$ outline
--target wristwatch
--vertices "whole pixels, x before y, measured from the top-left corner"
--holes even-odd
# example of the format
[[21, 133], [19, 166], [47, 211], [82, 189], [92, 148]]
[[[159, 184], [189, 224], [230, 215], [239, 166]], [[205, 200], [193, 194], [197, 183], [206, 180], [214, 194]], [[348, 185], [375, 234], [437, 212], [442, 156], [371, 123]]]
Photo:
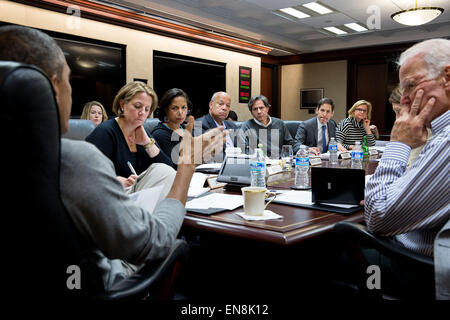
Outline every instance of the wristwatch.
[[155, 143], [155, 142], [154, 138], [149, 138], [150, 140], [150, 142], [149, 142], [143, 146], [145, 150], [146, 149], [151, 148]]

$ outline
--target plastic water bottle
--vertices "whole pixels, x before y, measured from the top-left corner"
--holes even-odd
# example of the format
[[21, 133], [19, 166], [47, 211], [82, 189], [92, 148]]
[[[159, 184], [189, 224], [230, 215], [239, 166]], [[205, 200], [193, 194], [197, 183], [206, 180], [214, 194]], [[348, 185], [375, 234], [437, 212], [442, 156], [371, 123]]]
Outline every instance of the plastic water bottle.
[[332, 165], [336, 165], [338, 164], [337, 143], [334, 137], [333, 136], [330, 140], [329, 145], [329, 154], [330, 152], [329, 159], [329, 163]]
[[298, 151], [296, 155], [295, 164], [295, 186], [298, 188], [309, 189], [309, 159], [308, 146], [302, 145]]
[[355, 169], [362, 169], [363, 154], [360, 141], [356, 141], [354, 146], [352, 150], [352, 163], [351, 167]]
[[263, 149], [257, 148], [256, 147], [254, 155], [251, 157], [250, 164], [251, 182], [251, 186], [262, 187], [266, 187], [265, 179], [266, 167], [265, 162], [265, 158], [263, 153]]

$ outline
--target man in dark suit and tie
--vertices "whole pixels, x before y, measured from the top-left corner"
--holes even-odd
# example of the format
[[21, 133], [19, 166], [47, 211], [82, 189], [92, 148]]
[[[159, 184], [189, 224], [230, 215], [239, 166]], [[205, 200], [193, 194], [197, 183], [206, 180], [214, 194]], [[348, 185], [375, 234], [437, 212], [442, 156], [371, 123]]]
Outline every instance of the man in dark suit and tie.
[[[211, 129], [213, 129], [219, 126], [224, 126], [224, 130], [228, 130], [228, 134], [226, 137], [226, 143], [223, 147], [223, 151], [227, 147], [233, 147], [236, 145], [235, 141], [236, 131], [239, 127], [231, 121], [225, 120], [228, 116], [230, 110], [231, 104], [231, 99], [228, 93], [221, 91], [214, 93], [209, 104], [209, 113], [197, 119], [194, 131], [195, 136], [202, 134]], [[223, 153], [222, 155], [216, 155], [215, 160], [218, 161], [222, 161], [223, 157]], [[201, 125], [202, 130], [200, 134], [198, 127], [199, 122]]]
[[[306, 145], [310, 147], [309, 152], [315, 154], [326, 153], [328, 148], [328, 144], [331, 137], [335, 137], [336, 127], [337, 126], [335, 121], [331, 119], [334, 114], [334, 103], [332, 99], [328, 98], [322, 98], [318, 103], [316, 110], [316, 116], [308, 120], [301, 122], [296, 133], [294, 145], [294, 154], [298, 151], [301, 145]], [[340, 151], [343, 147], [338, 145]]]
[[228, 93], [221, 91], [214, 93], [209, 104], [209, 113], [197, 119], [196, 121], [201, 121], [202, 127], [202, 133], [203, 133], [220, 125], [223, 125], [227, 129], [237, 129], [236, 125], [231, 121], [226, 120], [228, 116], [230, 110], [231, 104], [231, 99]]

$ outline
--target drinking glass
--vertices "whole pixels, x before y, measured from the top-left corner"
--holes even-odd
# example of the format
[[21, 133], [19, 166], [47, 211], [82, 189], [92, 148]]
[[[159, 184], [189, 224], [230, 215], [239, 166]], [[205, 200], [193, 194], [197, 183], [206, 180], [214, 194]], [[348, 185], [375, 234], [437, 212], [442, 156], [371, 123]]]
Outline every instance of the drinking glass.
[[281, 153], [281, 157], [283, 165], [283, 170], [291, 170], [292, 168], [291, 166], [293, 154], [293, 150], [291, 145], [283, 145], [282, 148]]

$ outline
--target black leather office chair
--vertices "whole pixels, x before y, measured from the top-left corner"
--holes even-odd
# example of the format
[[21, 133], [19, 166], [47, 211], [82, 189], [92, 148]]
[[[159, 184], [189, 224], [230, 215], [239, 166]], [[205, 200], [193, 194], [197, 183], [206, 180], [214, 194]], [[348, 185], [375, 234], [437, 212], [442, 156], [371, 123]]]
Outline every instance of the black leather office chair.
[[[358, 223], [344, 222], [338, 222], [334, 228], [334, 232], [337, 238], [343, 241], [350, 259], [351, 272], [357, 276], [357, 292], [360, 297], [379, 300], [386, 299], [434, 299], [434, 266], [433, 259], [428, 256], [423, 255], [410, 250], [388, 238], [377, 236], [369, 232], [366, 227]], [[362, 248], [370, 248], [375, 249], [384, 255], [402, 264], [417, 273], [419, 269], [421, 278], [416, 280], [417, 287], [414, 288], [414, 292], [408, 292], [408, 288], [400, 286], [397, 282], [394, 286], [387, 283], [385, 278], [381, 277], [381, 289], [369, 289], [367, 285], [367, 280], [370, 275], [366, 272], [369, 263], [363, 254]]]
[[[2, 196], [3, 204], [2, 216], [3, 236], [2, 265], [3, 272], [2, 287], [3, 291], [10, 299], [23, 301], [82, 298], [119, 299], [158, 298], [169, 299], [173, 294], [173, 287], [169, 286], [177, 276], [179, 265], [187, 256], [188, 246], [186, 242], [178, 240], [165, 260], [146, 264], [134, 276], [119, 283], [108, 292], [104, 292], [100, 273], [88, 254], [89, 249], [67, 213], [61, 200], [59, 183], [60, 159], [60, 130], [58, 110], [52, 86], [45, 74], [35, 67], [6, 61], [0, 61], [0, 90], [1, 116], [0, 135], [3, 149], [1, 161], [3, 187]], [[73, 273], [67, 268], [72, 265], [77, 265], [80, 269], [81, 290], [69, 289], [66, 282]]]
[[300, 124], [303, 121], [293, 120], [284, 120], [284, 122], [288, 129], [293, 139], [295, 139], [296, 133]]

